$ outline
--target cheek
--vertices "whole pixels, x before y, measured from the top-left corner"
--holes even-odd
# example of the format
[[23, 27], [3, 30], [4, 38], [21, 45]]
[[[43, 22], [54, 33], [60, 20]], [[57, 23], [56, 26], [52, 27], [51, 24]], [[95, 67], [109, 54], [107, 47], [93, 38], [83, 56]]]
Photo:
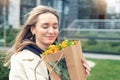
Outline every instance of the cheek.
[[40, 31], [41, 35], [43, 35], [47, 34], [47, 30], [41, 29]]
[[55, 32], [55, 33], [58, 37], [59, 32], [57, 29]]
[[43, 35], [47, 33], [47, 30], [41, 28], [36, 31], [37, 33], [38, 31], [38, 35]]

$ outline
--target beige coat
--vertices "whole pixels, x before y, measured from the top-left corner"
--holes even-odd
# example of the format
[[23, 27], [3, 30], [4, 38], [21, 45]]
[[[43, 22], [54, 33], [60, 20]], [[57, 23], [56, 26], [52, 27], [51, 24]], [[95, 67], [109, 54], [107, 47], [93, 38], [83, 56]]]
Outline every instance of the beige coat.
[[45, 64], [40, 57], [28, 50], [24, 50], [16, 54], [14, 54], [11, 58], [11, 67], [9, 75], [9, 80], [48, 80], [47, 77], [48, 79], [48, 74], [47, 69]]

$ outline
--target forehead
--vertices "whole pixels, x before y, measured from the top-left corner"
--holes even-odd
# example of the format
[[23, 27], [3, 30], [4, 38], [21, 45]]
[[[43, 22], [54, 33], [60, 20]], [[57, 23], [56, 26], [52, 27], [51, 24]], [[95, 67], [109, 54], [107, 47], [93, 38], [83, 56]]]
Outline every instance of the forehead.
[[57, 18], [54, 14], [50, 13], [42, 13], [44, 14], [40, 14], [38, 17], [38, 22], [42, 23], [47, 22], [51, 22], [58, 23], [58, 19]]

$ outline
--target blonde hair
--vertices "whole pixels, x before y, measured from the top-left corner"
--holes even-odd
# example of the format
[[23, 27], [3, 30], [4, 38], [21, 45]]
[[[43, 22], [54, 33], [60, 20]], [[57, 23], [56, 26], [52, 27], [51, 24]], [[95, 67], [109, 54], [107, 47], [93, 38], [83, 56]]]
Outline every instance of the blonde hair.
[[38, 19], [38, 16], [41, 14], [47, 13], [51, 13], [55, 15], [57, 18], [59, 23], [59, 16], [57, 11], [51, 7], [46, 7], [48, 6], [39, 5], [41, 6], [38, 6], [34, 8], [33, 9], [30, 13], [29, 11], [29, 16], [24, 25], [23, 24], [23, 28], [17, 36], [14, 44], [10, 51], [9, 50], [8, 55], [5, 62], [4, 66], [9, 66], [10, 64], [10, 59], [12, 55], [22, 50], [24, 46], [28, 45], [29, 44], [35, 44], [35, 40], [32, 40], [31, 42], [31, 37], [33, 37], [33, 35], [30, 29], [32, 28], [30, 27], [35, 27], [35, 25]]

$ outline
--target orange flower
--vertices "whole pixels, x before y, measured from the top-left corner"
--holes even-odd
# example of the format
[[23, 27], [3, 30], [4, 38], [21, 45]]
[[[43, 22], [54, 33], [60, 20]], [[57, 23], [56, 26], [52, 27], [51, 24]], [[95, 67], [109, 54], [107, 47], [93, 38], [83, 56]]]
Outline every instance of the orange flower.
[[74, 45], [78, 44], [78, 41], [74, 41], [73, 39], [73, 41], [66, 40], [62, 41], [63, 42], [56, 44], [58, 45], [50, 45], [48, 49], [47, 47], [47, 50], [42, 54], [46, 55], [56, 53], [61, 50], [67, 47], [68, 46]]
[[55, 53], [59, 51], [59, 47], [58, 46], [54, 46], [54, 53]]

